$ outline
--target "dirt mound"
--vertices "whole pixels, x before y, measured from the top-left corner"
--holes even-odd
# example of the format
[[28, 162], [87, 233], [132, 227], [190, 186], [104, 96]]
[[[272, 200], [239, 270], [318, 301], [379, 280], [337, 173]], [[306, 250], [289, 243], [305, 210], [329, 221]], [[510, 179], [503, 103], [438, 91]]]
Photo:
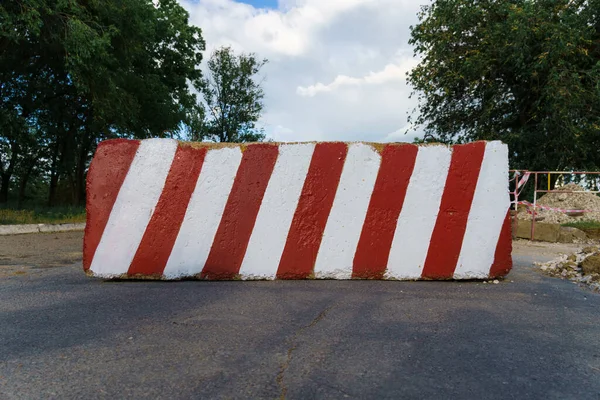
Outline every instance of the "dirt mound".
[[[537, 204], [550, 207], [571, 210], [590, 210], [593, 212], [586, 212], [582, 215], [574, 216], [570, 216], [563, 212], [557, 211], [538, 209], [537, 216], [544, 219], [542, 221], [546, 223], [563, 223], [588, 220], [600, 221], [600, 197], [593, 193], [565, 193], [555, 192], [553, 193], [547, 193], [537, 199]], [[560, 191], [580, 191], [586, 189], [576, 184], [569, 184], [556, 189]], [[531, 219], [531, 215], [529, 215], [525, 206], [519, 206], [518, 219]]]

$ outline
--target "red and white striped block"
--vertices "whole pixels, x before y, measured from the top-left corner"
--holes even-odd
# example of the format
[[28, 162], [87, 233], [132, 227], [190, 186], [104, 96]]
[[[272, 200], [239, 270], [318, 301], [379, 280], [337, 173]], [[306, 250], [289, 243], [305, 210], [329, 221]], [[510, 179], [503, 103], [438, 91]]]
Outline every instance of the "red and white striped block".
[[500, 142], [478, 142], [457, 146], [394, 144], [380, 145], [335, 142], [288, 144], [261, 143], [242, 145], [191, 144], [165, 139], [144, 140], [112, 140], [101, 143], [89, 169], [87, 187], [87, 220], [84, 249], [84, 269], [93, 276], [108, 278], [203, 279], [348, 279], [353, 278], [410, 280], [421, 279], [479, 279], [506, 275], [511, 268], [511, 230], [509, 218], [508, 147]]

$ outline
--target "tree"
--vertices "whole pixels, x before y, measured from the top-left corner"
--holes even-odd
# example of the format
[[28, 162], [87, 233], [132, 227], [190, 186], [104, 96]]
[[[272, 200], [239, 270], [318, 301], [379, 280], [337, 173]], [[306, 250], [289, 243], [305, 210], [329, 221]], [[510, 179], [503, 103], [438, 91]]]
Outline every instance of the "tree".
[[4, 110], [0, 110], [0, 142], [0, 203], [5, 203], [8, 199], [8, 192], [11, 180], [18, 165], [19, 153], [19, 140], [18, 136], [23, 127], [18, 126], [20, 121], [16, 120], [14, 116], [10, 115]]
[[262, 67], [267, 63], [266, 59], [258, 60], [255, 54], [241, 54], [237, 57], [230, 47], [222, 47], [213, 52], [208, 62], [208, 76], [202, 79], [197, 89], [202, 94], [205, 118], [201, 129], [197, 124], [196, 132], [201, 132], [201, 138], [219, 142], [251, 142], [264, 140], [265, 135], [256, 127], [256, 123], [261, 116], [264, 94], [261, 83], [256, 81], [256, 76]]
[[425, 131], [443, 142], [499, 139], [509, 144], [512, 167], [534, 170], [595, 169], [600, 167], [600, 0], [438, 0], [432, 4], [421, 8], [418, 25], [411, 27], [411, 44], [415, 46], [415, 55], [421, 57], [421, 63], [409, 73], [408, 78], [418, 96], [420, 113], [411, 119], [424, 127]]
[[57, 187], [69, 187], [71, 201], [82, 204], [85, 193], [85, 174], [91, 157], [99, 140], [115, 137], [132, 137], [139, 138], [173, 136], [197, 100], [189, 85], [197, 85], [201, 76], [200, 65], [204, 44], [200, 29], [188, 24], [188, 13], [174, 0], [16, 0], [0, 4], [0, 126], [9, 125], [15, 129], [0, 131], [0, 146], [11, 148], [11, 155], [0, 156], [3, 166], [2, 193], [7, 192], [4, 186], [5, 175], [18, 169], [10, 163], [26, 156], [20, 143], [34, 130], [47, 151], [49, 188], [49, 202], [54, 204]]

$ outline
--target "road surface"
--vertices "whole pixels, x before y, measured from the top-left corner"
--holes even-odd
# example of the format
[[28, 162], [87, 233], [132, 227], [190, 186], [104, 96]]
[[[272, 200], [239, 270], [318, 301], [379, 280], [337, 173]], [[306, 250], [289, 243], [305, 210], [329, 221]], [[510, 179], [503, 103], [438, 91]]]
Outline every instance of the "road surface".
[[497, 284], [475, 282], [294, 281], [256, 282], [109, 282], [86, 277], [81, 270], [81, 232], [0, 237], [0, 399], [56, 398], [112, 399], [116, 398], [289, 399], [431, 399], [600, 399], [600, 296], [567, 281], [543, 276], [531, 267], [532, 261], [552, 258], [559, 248], [517, 246], [514, 255], [516, 266], [507, 279]]

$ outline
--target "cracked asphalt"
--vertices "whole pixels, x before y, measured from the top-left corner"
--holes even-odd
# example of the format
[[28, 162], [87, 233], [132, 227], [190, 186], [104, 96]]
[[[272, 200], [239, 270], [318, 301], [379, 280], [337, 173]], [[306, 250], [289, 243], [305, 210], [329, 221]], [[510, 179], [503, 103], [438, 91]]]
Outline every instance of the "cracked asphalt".
[[600, 399], [600, 295], [572, 283], [539, 274], [530, 263], [550, 259], [563, 248], [518, 244], [514, 252], [515, 270], [500, 284], [473, 282], [296, 281], [254, 282], [110, 282], [86, 277], [81, 270], [81, 232], [0, 237], [0, 399], [157, 398], [182, 399], [330, 399], [349, 398], [372, 399], [523, 399]]

